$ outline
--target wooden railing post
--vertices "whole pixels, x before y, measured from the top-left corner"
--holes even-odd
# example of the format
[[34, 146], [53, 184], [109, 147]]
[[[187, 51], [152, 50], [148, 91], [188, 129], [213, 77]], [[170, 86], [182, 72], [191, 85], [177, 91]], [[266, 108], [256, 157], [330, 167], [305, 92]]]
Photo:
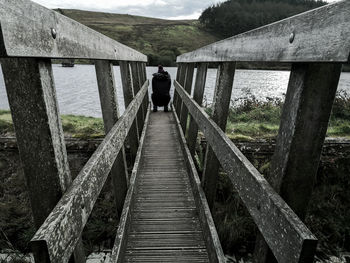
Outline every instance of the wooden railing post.
[[[99, 60], [95, 62], [95, 66], [99, 93], [102, 112], [104, 124], [105, 132], [107, 135], [119, 118], [119, 111], [117, 98], [116, 93], [116, 87], [114, 75], [113, 66], [111, 62]], [[111, 171], [111, 175], [113, 190], [117, 208], [118, 216], [120, 216], [122, 211], [125, 198], [127, 190], [128, 180], [128, 175], [126, 162], [125, 155], [125, 150], [123, 146], [117, 157]]]
[[[142, 64], [141, 62], [137, 62], [136, 64], [137, 68], [137, 71], [139, 83], [140, 89], [141, 89], [143, 85], [145, 80], [143, 79]], [[142, 122], [143, 126], [146, 118], [147, 111], [146, 98], [145, 96], [142, 106]]]
[[[195, 63], [190, 63], [186, 65], [186, 74], [185, 78], [184, 87], [187, 93], [191, 95], [193, 78]], [[183, 102], [182, 104], [180, 118], [179, 117], [181, 125], [181, 126], [186, 137], [186, 132], [188, 116], [188, 110], [184, 104]]]
[[[206, 63], [199, 63], [197, 67], [197, 71], [193, 98], [199, 105], [203, 105], [202, 104], [204, 93], [206, 80], [208, 64]], [[198, 127], [191, 115], [188, 133], [188, 139], [187, 139], [189, 150], [193, 158], [195, 157], [195, 150], [198, 132]]]
[[[179, 104], [179, 99], [180, 99], [178, 95], [178, 94], [174, 88], [173, 103], [173, 109], [175, 110], [177, 107], [178, 102]], [[180, 75], [181, 73], [181, 69], [183, 65], [179, 63], [177, 69], [176, 77], [176, 81], [179, 82]]]
[[[185, 63], [181, 63], [180, 65], [179, 63], [179, 69], [177, 77], [178, 81], [179, 84], [184, 87], [186, 72], [186, 65]], [[177, 115], [179, 118], [180, 119], [181, 110], [182, 104], [182, 102], [180, 98], [178, 98], [177, 103], [176, 102], [175, 108]]]
[[[15, 128], [18, 147], [23, 168], [26, 179], [28, 192], [30, 199], [33, 216], [36, 229], [40, 227], [62, 196], [72, 182], [67, 156], [60, 116], [57, 101], [51, 62], [49, 59], [15, 59], [2, 59], [2, 66], [10, 108]], [[80, 239], [76, 247], [74, 254], [74, 262], [85, 262], [85, 257], [81, 239]], [[44, 255], [43, 258], [36, 259], [36, 262], [45, 262], [48, 255]]]
[[[216, 84], [213, 102], [212, 117], [213, 121], [225, 132], [231, 97], [234, 76], [236, 63], [234, 62], [227, 62], [225, 63], [221, 63], [218, 68]], [[220, 165], [218, 160], [215, 155], [211, 147], [207, 147], [206, 155], [204, 165], [203, 175], [203, 179], [202, 183], [210, 209], [213, 211], [214, 204], [216, 192], [217, 179]]]
[[[142, 86], [139, 72], [138, 67], [138, 62], [131, 62], [132, 79], [134, 91], [135, 96], [138, 92], [139, 92]], [[144, 104], [141, 106], [137, 115], [138, 134], [139, 138], [140, 137], [142, 132], [144, 121], [144, 115], [145, 117], [144, 110]]]
[[74, 250], [75, 244], [79, 241], [79, 236], [82, 232], [86, 224], [100, 193], [104, 185], [127, 136], [136, 117], [138, 110], [142, 103], [148, 87], [148, 82], [146, 82], [142, 89], [135, 97], [135, 98], [126, 109], [123, 115], [113, 127], [81, 170], [73, 182], [71, 186], [66, 192], [38, 230], [32, 239], [30, 244], [35, 254], [38, 251], [47, 251], [52, 262], [68, 262], [70, 256]]
[[[175, 109], [175, 107], [179, 98], [178, 99], [178, 94], [174, 88], [174, 90], [172, 104], [172, 109], [176, 110]], [[177, 82], [178, 80], [179, 72], [180, 70], [179, 65], [177, 68], [177, 72], [175, 78]]]
[[316, 250], [317, 240], [291, 209], [273, 189], [266, 180], [226, 135], [225, 133], [208, 115], [187, 93], [180, 84], [175, 81], [174, 84], [179, 95], [191, 114], [197, 122], [199, 128], [203, 133], [207, 140], [207, 145], [209, 144], [239, 195], [259, 229], [262, 232], [268, 243], [281, 263], [295, 263], [306, 262], [306, 256], [312, 254]]
[[[304, 220], [314, 184], [324, 141], [341, 71], [341, 64], [294, 63], [292, 67], [288, 88], [281, 118], [279, 133], [277, 138], [276, 147], [271, 164], [271, 170], [268, 180], [272, 186], [299, 217], [302, 220]], [[268, 248], [261, 235], [257, 240], [254, 262], [276, 262], [271, 252], [268, 252]], [[302, 262], [313, 262], [313, 255], [305, 255], [310, 260]]]
[[[142, 87], [146, 80], [145, 70], [144, 67], [144, 63], [140, 62], [137, 63], [138, 76], [139, 74], [140, 87]], [[142, 105], [143, 111], [143, 122], [145, 121], [148, 109], [149, 100], [148, 95], [148, 91], [145, 97]]]
[[144, 83], [147, 79], [146, 66], [146, 63], [142, 62], [141, 63], [141, 70], [143, 81]]
[[[147, 74], [146, 67], [146, 63], [142, 62], [140, 64], [140, 70], [142, 77], [142, 85], [147, 79]], [[145, 98], [146, 111], [144, 113], [144, 118], [146, 117], [148, 106], [149, 108], [149, 92], [148, 90]]]
[[[122, 81], [123, 91], [124, 96], [125, 108], [130, 104], [134, 97], [133, 84], [132, 82], [131, 71], [129, 63], [125, 61], [119, 61], [120, 67]], [[127, 141], [129, 142], [132, 162], [135, 160], [138, 148], [138, 139], [139, 141], [138, 135], [138, 131], [137, 122], [135, 119], [129, 133]]]
[[[148, 64], [144, 63], [143, 64], [144, 78], [146, 82], [147, 80], [147, 65]], [[149, 98], [150, 98], [149, 93], [149, 89], [147, 90], [146, 99], [146, 104], [148, 108], [150, 103]], [[145, 112], [145, 117], [147, 113], [148, 112]]]

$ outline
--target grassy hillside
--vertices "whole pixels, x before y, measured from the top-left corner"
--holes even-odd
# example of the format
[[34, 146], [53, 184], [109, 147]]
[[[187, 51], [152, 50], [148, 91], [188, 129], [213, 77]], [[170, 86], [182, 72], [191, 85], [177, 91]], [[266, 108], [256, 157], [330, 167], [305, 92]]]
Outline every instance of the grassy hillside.
[[150, 64], [155, 65], [160, 63], [168, 66], [174, 64], [176, 56], [183, 53], [188, 52], [218, 40], [218, 38], [207, 32], [202, 28], [197, 20], [168, 20], [128, 15], [106, 13], [75, 10], [59, 9], [58, 12], [98, 31], [149, 56]]
[[[175, 62], [176, 56], [196, 49], [219, 40], [222, 38], [216, 34], [210, 32], [201, 25], [198, 20], [169, 20], [129, 15], [96, 12], [67, 9], [58, 9], [57, 11], [81, 23], [145, 54], [148, 55], [149, 64], [154, 66], [161, 64], [168, 66], [175, 66]], [[289, 70], [289, 66], [273, 63], [239, 63], [238, 68], [257, 69], [263, 68], [270, 69], [280, 69]], [[343, 71], [350, 71], [350, 66], [344, 66]]]

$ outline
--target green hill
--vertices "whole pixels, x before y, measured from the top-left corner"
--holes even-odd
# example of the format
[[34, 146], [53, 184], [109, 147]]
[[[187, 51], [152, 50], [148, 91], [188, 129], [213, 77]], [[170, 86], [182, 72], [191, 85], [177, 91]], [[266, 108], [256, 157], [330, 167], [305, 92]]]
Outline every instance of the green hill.
[[176, 56], [193, 50], [213, 42], [220, 40], [216, 36], [204, 30], [197, 20], [168, 20], [129, 15], [106, 13], [66, 9], [58, 9], [56, 11], [112, 38], [141, 52], [149, 56], [149, 61], [151, 65], [163, 64], [167, 66], [174, 65]]

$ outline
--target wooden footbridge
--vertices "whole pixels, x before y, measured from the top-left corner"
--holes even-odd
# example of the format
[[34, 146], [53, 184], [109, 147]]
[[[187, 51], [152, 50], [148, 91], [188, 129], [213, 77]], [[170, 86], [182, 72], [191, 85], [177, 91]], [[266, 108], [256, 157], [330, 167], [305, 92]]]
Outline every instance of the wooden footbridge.
[[[149, 82], [146, 77], [146, 56], [51, 10], [26, 0], [0, 0], [0, 57], [10, 106], [37, 231], [30, 243], [36, 262], [85, 262], [81, 235], [107, 177], [111, 177], [120, 222], [110, 262], [226, 262], [210, 211], [214, 204], [219, 167], [225, 171], [259, 229], [253, 262], [312, 262], [318, 241], [303, 223], [312, 190], [330, 115], [343, 63], [349, 63], [350, 45], [350, 1], [341, 1], [210, 45], [177, 57], [178, 73], [174, 82], [175, 92], [172, 112], [151, 113], [149, 105]], [[239, 61], [291, 63], [291, 72], [270, 177], [264, 178], [225, 134], [225, 129], [236, 65]], [[71, 178], [55, 89], [51, 59], [89, 59], [94, 61], [106, 135], [103, 141], [76, 178]], [[209, 62], [218, 67], [212, 114], [208, 115], [201, 107]], [[203, 178], [199, 179], [193, 159], [199, 129], [208, 141]], [[121, 117], [118, 112], [113, 66], [116, 62], [120, 66], [126, 110]], [[127, 173], [124, 146], [130, 147], [133, 163], [132, 176]], [[197, 70], [193, 93], [192, 86], [195, 66]]]

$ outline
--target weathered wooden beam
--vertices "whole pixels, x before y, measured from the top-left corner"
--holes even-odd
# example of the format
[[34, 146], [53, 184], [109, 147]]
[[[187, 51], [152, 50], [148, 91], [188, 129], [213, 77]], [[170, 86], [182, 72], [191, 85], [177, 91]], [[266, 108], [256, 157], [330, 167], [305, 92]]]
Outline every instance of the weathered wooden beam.
[[[100, 60], [95, 61], [95, 66], [100, 100], [104, 124], [105, 132], [107, 135], [119, 118], [119, 111], [117, 98], [116, 93], [116, 87], [113, 66], [111, 62]], [[111, 170], [111, 176], [114, 196], [115, 198], [118, 215], [119, 217], [122, 211], [125, 198], [127, 192], [128, 178], [127, 166], [126, 162], [125, 153], [124, 147], [122, 147]]]
[[[2, 59], [2, 64], [3, 74], [13, 121], [15, 128], [18, 147], [25, 176], [32, 209], [33, 216], [36, 229], [40, 227], [71, 183], [71, 176], [67, 156], [63, 133], [56, 95], [51, 60], [23, 59]], [[77, 235], [77, 247], [74, 253], [74, 262], [85, 262], [85, 257], [81, 239]]]
[[33, 2], [25, 0], [0, 0], [0, 24], [1, 32], [0, 57], [30, 57], [53, 58], [76, 58], [95, 59], [116, 60], [139, 61], [147, 61], [147, 57], [139, 52], [130, 48], [67, 17]]
[[[142, 64], [141, 62], [137, 62], [136, 64], [137, 66], [137, 70], [139, 83], [140, 87], [142, 87], [144, 82], [143, 79]], [[142, 127], [144, 126], [145, 118], [146, 120], [147, 110], [148, 110], [146, 98], [148, 95], [148, 93], [145, 97], [144, 101], [142, 105]]]
[[[132, 101], [134, 97], [134, 92], [133, 87], [131, 69], [129, 63], [130, 62], [127, 62], [122, 61], [118, 64], [120, 64], [120, 69], [122, 81], [123, 90], [125, 107], [127, 107]], [[138, 136], [138, 130], [137, 121], [136, 118], [129, 133], [128, 138], [127, 140], [130, 146], [130, 150], [132, 159], [132, 161], [134, 161], [136, 157], [138, 146], [139, 137]]]
[[117, 122], [110, 131], [78, 175], [37, 232], [31, 241], [31, 244], [34, 250], [34, 255], [42, 253], [49, 256], [51, 262], [67, 262], [74, 248], [105, 182], [118, 154], [123, 146], [125, 140], [148, 88], [148, 81], [142, 88]]
[[[146, 82], [147, 80], [147, 74], [146, 67], [146, 63], [142, 62], [140, 64], [142, 79], [142, 83]], [[146, 108], [146, 110], [149, 106], [149, 91], [148, 89], [147, 94], [145, 98], [145, 103], [144, 101]], [[147, 109], [144, 113], [144, 115], [145, 117], [147, 113]]]
[[141, 135], [140, 142], [140, 147], [139, 147], [132, 173], [130, 180], [130, 184], [124, 206], [122, 215], [120, 220], [116, 237], [112, 251], [111, 262], [123, 263], [124, 257], [124, 253], [128, 235], [129, 231], [129, 226], [131, 219], [131, 212], [133, 208], [134, 204], [134, 197], [136, 189], [136, 181], [140, 166], [141, 166], [141, 158], [144, 152], [144, 145], [146, 133], [148, 125], [150, 111], [148, 108], [146, 115], [145, 121], [145, 125]]
[[194, 194], [194, 199], [196, 203], [196, 206], [199, 212], [200, 221], [203, 232], [204, 238], [208, 252], [210, 262], [224, 263], [226, 261], [218, 235], [216, 229], [215, 224], [213, 219], [206, 199], [205, 194], [201, 186], [201, 182], [198, 175], [197, 171], [189, 150], [186, 144], [186, 140], [179, 120], [175, 111], [173, 113], [177, 122], [177, 131], [179, 135], [180, 139], [181, 148], [185, 157], [185, 161], [187, 168], [189, 172], [189, 177], [193, 194]]
[[[142, 87], [143, 85], [143, 84], [147, 79], [145, 71], [146, 69], [146, 63], [138, 62], [137, 65], [138, 70], [139, 78], [141, 85]], [[149, 101], [149, 97], [148, 99], [149, 94], [147, 92], [147, 96], [146, 94], [142, 107], [143, 107], [143, 120], [145, 120], [147, 114]]]
[[[279, 132], [277, 139], [275, 151], [271, 163], [271, 172], [267, 179], [274, 189], [278, 192], [285, 201], [302, 220], [305, 218], [315, 180], [330, 116], [333, 103], [335, 97], [341, 71], [341, 64], [293, 64], [287, 92], [282, 114]], [[255, 262], [274, 262], [273, 254], [267, 252], [268, 248], [261, 236], [259, 236], [255, 252]]]
[[177, 66], [177, 68], [176, 81], [179, 82], [180, 80], [180, 75], [183, 64], [181, 63], [180, 62]]
[[306, 262], [313, 254], [316, 248], [317, 240], [291, 209], [273, 189], [265, 179], [238, 149], [222, 130], [205, 112], [197, 103], [193, 101], [176, 80], [174, 84], [180, 96], [191, 114], [204, 134], [207, 140], [245, 205], [260, 231], [263, 235], [269, 246], [280, 263], [286, 263]]
[[[143, 64], [143, 68], [144, 76], [145, 81], [147, 81], [147, 67], [146, 63], [141, 63]], [[149, 93], [149, 89], [147, 92], [146, 101], [147, 105], [149, 105], [149, 97], [150, 99]]]
[[[178, 98], [178, 96], [175, 90], [174, 89], [173, 99], [172, 106], [174, 109], [175, 110], [177, 104]], [[179, 71], [180, 71], [180, 67], [178, 65], [177, 69], [176, 78], [175, 76], [176, 81], [178, 81]]]
[[141, 88], [142, 87], [141, 72], [139, 72], [139, 62], [130, 62], [130, 65], [132, 77], [132, 82], [134, 90], [135, 96]]
[[[174, 89], [173, 102], [174, 111], [177, 107], [178, 101], [179, 98], [177, 93]], [[176, 77], [176, 81], [180, 82], [179, 81], [179, 79], [180, 77], [182, 64], [178, 64], [177, 69]]]
[[[183, 63], [179, 65], [180, 69], [179, 71], [178, 82], [183, 86], [184, 86], [186, 74], [186, 64]], [[178, 98], [177, 105], [176, 103], [175, 109], [178, 117], [179, 116], [181, 115], [181, 109], [182, 105], [181, 98]]]
[[[200, 63], [197, 67], [197, 71], [194, 90], [193, 98], [199, 105], [203, 105], [202, 104], [204, 93], [206, 80], [208, 65], [207, 63]], [[195, 156], [195, 151], [198, 132], [198, 127], [191, 115], [188, 133], [187, 144], [188, 142], [188, 147], [192, 157], [193, 159]]]
[[[143, 83], [141, 81], [139, 71], [138, 62], [131, 62], [130, 65], [131, 65], [132, 81], [134, 91], [135, 96], [139, 91], [142, 86]], [[138, 136], [140, 137], [142, 132], [142, 128], [144, 123], [144, 117], [143, 119], [144, 113], [144, 105], [145, 104], [141, 105], [140, 110], [137, 115], [138, 132]]]
[[[216, 84], [213, 101], [212, 116], [212, 120], [225, 132], [231, 97], [232, 90], [236, 63], [232, 62], [220, 64], [217, 73], [217, 77]], [[203, 174], [202, 183], [203, 188], [207, 198], [210, 209], [213, 211], [215, 200], [216, 195], [217, 181], [220, 165], [218, 160], [210, 146], [208, 146], [206, 151]]]
[[[191, 95], [193, 78], [195, 64], [194, 63], [190, 63], [186, 65], [186, 73], [185, 78], [184, 87], [187, 93]], [[182, 103], [181, 109], [180, 120], [181, 126], [185, 134], [186, 134], [187, 123], [188, 119], [188, 111], [184, 104]]]
[[350, 2], [345, 0], [306, 12], [292, 17], [221, 41], [209, 45], [191, 52], [182, 55], [177, 58], [177, 63], [202, 62], [248, 61], [285, 62], [348, 62], [350, 53]]
[[144, 83], [147, 79], [146, 66], [146, 63], [143, 62], [139, 63], [141, 64], [142, 74]]

